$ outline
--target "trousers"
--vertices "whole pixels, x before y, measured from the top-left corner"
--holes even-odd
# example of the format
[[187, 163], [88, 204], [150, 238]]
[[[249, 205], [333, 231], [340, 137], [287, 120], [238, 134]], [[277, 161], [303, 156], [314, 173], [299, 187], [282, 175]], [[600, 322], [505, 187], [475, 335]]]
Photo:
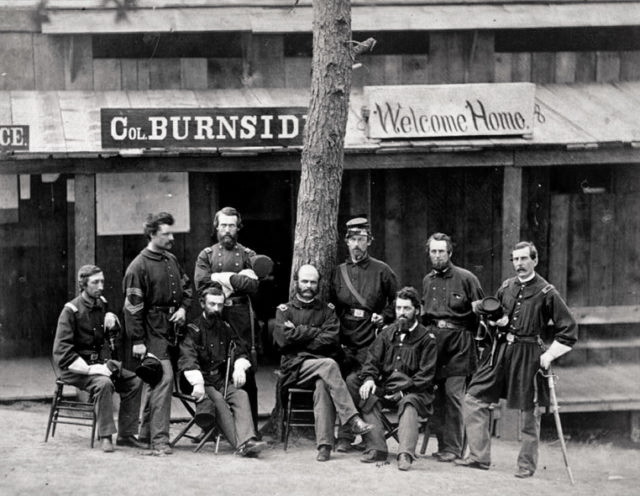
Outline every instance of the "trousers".
[[161, 381], [153, 388], [145, 383], [143, 388], [142, 411], [142, 419], [140, 430], [139, 438], [143, 440], [149, 439], [153, 447], [161, 446], [169, 443], [169, 437], [172, 395], [173, 381], [173, 370], [170, 359], [159, 360], [162, 364], [163, 374]]
[[[482, 401], [467, 393], [464, 403], [464, 418], [469, 450], [469, 457], [473, 460], [489, 465], [491, 460], [491, 444], [490, 427], [491, 415], [490, 404]], [[540, 430], [540, 415], [536, 409], [523, 410], [521, 430], [522, 443], [517, 460], [518, 467], [535, 472], [537, 467]]]
[[223, 393], [210, 386], [205, 386], [205, 392], [215, 405], [216, 419], [216, 423], [227, 440], [234, 448], [237, 448], [249, 440], [256, 437], [248, 395], [244, 390], [235, 388], [232, 384], [229, 384], [227, 390], [227, 397], [225, 401]]
[[[98, 436], [103, 437], [110, 436], [117, 432], [121, 438], [137, 434], [140, 409], [142, 382], [134, 373], [123, 368], [115, 382], [105, 375], [86, 375], [76, 374], [67, 370], [62, 373], [61, 378], [65, 382], [89, 393], [96, 401], [95, 407]], [[118, 426], [117, 431], [113, 416], [113, 394], [115, 390], [120, 396], [120, 406], [118, 416]]]
[[435, 409], [433, 419], [434, 430], [438, 440], [438, 452], [448, 452], [460, 457], [462, 456], [464, 430], [463, 419], [463, 406], [466, 387], [466, 376], [452, 376], [441, 379], [437, 382], [438, 386], [435, 399]]
[[333, 431], [336, 415], [340, 422], [345, 426], [358, 412], [340, 372], [338, 364], [331, 358], [306, 359], [300, 367], [298, 379], [298, 386], [314, 386], [314, 414], [316, 430], [316, 440], [318, 445], [325, 444], [333, 447], [334, 441]]
[[[419, 435], [419, 417], [416, 408], [410, 404], [405, 404], [403, 410], [398, 413], [398, 437], [399, 441], [398, 454], [406, 454], [415, 460], [415, 451]], [[388, 452], [382, 420], [382, 406], [380, 401], [377, 401], [369, 412], [363, 414], [363, 419], [374, 426], [371, 431], [363, 436], [366, 443], [366, 447], [367, 451], [374, 450], [384, 453]]]

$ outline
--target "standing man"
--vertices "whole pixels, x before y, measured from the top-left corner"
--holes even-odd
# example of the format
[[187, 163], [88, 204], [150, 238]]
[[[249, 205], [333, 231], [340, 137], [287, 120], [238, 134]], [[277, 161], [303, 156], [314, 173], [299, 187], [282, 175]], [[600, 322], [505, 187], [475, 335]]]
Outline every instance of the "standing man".
[[[195, 265], [194, 281], [198, 294], [214, 283], [221, 284], [227, 297], [222, 317], [229, 323], [236, 333], [248, 346], [255, 347], [254, 318], [250, 297], [257, 293], [259, 285], [258, 278], [253, 271], [250, 258], [256, 255], [254, 251], [238, 243], [238, 234], [242, 227], [242, 219], [240, 214], [234, 207], [224, 207], [215, 214], [213, 224], [219, 242], [199, 252]], [[255, 427], [257, 428], [258, 414], [258, 398], [254, 370], [250, 369], [247, 374], [246, 382], [243, 388], [248, 393]]]
[[192, 290], [190, 281], [173, 254], [169, 252], [173, 245], [174, 239], [172, 229], [174, 218], [170, 213], [162, 212], [158, 214], [149, 214], [144, 225], [144, 233], [148, 240], [148, 245], [136, 257], [127, 268], [123, 282], [124, 300], [124, 314], [126, 330], [133, 343], [133, 356], [143, 358], [148, 352], [161, 361], [163, 374], [159, 383], [152, 387], [145, 383], [143, 412], [139, 438], [143, 441], [150, 442], [152, 448], [159, 454], [171, 454], [172, 450], [169, 444], [169, 435], [173, 378], [171, 359], [176, 350], [177, 334], [176, 329], [184, 325], [187, 311], [192, 302]]
[[83, 265], [78, 272], [78, 282], [80, 295], [65, 305], [59, 317], [53, 347], [53, 358], [60, 378], [67, 383], [89, 392], [96, 400], [97, 429], [101, 447], [104, 452], [113, 452], [112, 436], [116, 431], [113, 416], [113, 391], [120, 393], [120, 404], [116, 444], [134, 447], [144, 447], [133, 435], [137, 433], [140, 402], [141, 380], [132, 372], [122, 368], [121, 363], [110, 359], [120, 330], [119, 322], [115, 314], [108, 312], [106, 299], [102, 296], [105, 280], [102, 270], [94, 265]]
[[469, 271], [454, 265], [451, 260], [452, 252], [451, 237], [442, 233], [435, 233], [427, 239], [426, 247], [433, 269], [423, 278], [423, 323], [436, 337], [438, 348], [438, 360], [436, 376], [437, 389], [436, 394], [434, 422], [438, 441], [438, 450], [434, 455], [439, 462], [450, 462], [462, 456], [463, 440], [463, 404], [467, 378], [472, 374], [476, 367], [477, 358], [474, 337], [478, 324], [478, 320], [472, 309], [472, 302], [482, 299], [484, 295], [477, 277]]
[[[264, 448], [265, 442], [257, 441], [247, 392], [241, 389], [246, 380], [246, 372], [251, 366], [244, 342], [240, 340], [229, 324], [222, 320], [225, 297], [221, 287], [212, 286], [204, 290], [200, 297], [200, 302], [203, 312], [193, 323], [189, 324], [186, 334], [180, 345], [179, 369], [193, 388], [192, 394], [198, 403], [204, 400], [213, 402], [217, 426], [240, 456], [255, 456]], [[233, 369], [227, 369], [227, 360], [233, 359]], [[228, 370], [232, 370], [232, 377], [225, 377]]]
[[[349, 252], [349, 258], [338, 267], [333, 276], [331, 301], [335, 304], [340, 322], [340, 340], [344, 351], [343, 372], [354, 401], [358, 402], [360, 384], [358, 374], [365, 361], [367, 349], [374, 340], [378, 331], [384, 325], [393, 322], [394, 318], [393, 302], [398, 288], [397, 276], [386, 263], [369, 256], [368, 250], [373, 240], [369, 223], [365, 217], [357, 217], [347, 221], [345, 241]], [[353, 437], [349, 430], [341, 428], [338, 434], [337, 451], [345, 452], [350, 450]]]
[[419, 417], [424, 417], [432, 413], [433, 392], [437, 355], [437, 348], [435, 336], [419, 323], [420, 303], [418, 292], [413, 287], [405, 287], [397, 293], [395, 302], [396, 322], [383, 329], [369, 349], [367, 360], [361, 372], [362, 385], [359, 392], [361, 399], [364, 403], [361, 408], [364, 420], [374, 426], [373, 430], [364, 437], [368, 447], [361, 459], [364, 464], [387, 460], [387, 447], [382, 420], [381, 403], [398, 409], [398, 434], [399, 442], [397, 460], [399, 470], [408, 471], [415, 457], [415, 450], [419, 435]]
[[[514, 476], [526, 479], [534, 474], [537, 464], [540, 429], [540, 417], [537, 406], [548, 406], [549, 398], [546, 380], [537, 373], [539, 368], [548, 369], [552, 361], [570, 351], [578, 338], [578, 327], [566, 304], [554, 287], [534, 271], [538, 263], [538, 253], [533, 243], [525, 241], [517, 243], [512, 253], [512, 261], [517, 276], [503, 282], [496, 295], [502, 305], [505, 315], [495, 323], [498, 327], [496, 352], [484, 354], [479, 367], [471, 379], [465, 399], [464, 417], [469, 448], [469, 457], [456, 461], [457, 465], [486, 470], [490, 468], [490, 404], [498, 402], [501, 397], [507, 399], [507, 408], [522, 410], [522, 445], [517, 459], [518, 469]], [[545, 350], [543, 338], [553, 338], [552, 344]]]
[[349, 426], [355, 435], [367, 433], [372, 427], [361, 419], [334, 358], [340, 352], [339, 337], [339, 325], [333, 305], [325, 303], [316, 298], [318, 292], [319, 274], [313, 265], [302, 265], [294, 277], [296, 285], [296, 294], [288, 303], [280, 305], [277, 310], [274, 338], [282, 353], [281, 366], [284, 377], [282, 384], [283, 389], [294, 386], [314, 386], [314, 408], [315, 428], [318, 451], [317, 460], [323, 462], [329, 460], [334, 443], [334, 428], [336, 413], [342, 425]]

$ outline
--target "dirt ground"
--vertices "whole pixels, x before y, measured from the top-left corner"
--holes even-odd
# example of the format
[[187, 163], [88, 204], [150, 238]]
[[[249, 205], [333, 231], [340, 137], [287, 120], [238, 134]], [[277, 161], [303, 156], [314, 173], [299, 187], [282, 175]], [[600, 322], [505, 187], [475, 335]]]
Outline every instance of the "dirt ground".
[[[97, 448], [89, 449], [89, 429], [70, 425], [59, 425], [55, 438], [43, 443], [49, 406], [42, 403], [22, 403], [0, 406], [0, 495], [180, 495], [184, 494], [253, 495], [389, 495], [393, 494], [414, 495], [424, 494], [484, 496], [491, 495], [636, 495], [640, 493], [640, 449], [624, 447], [614, 443], [587, 444], [572, 442], [568, 444], [569, 457], [577, 485], [569, 485], [558, 442], [542, 442], [539, 469], [532, 479], [518, 480], [513, 477], [518, 446], [516, 442], [494, 440], [492, 468], [486, 472], [439, 463], [429, 456], [436, 443], [430, 440], [426, 456], [418, 459], [408, 473], [399, 472], [392, 457], [389, 464], [365, 465], [359, 462], [359, 453], [335, 454], [328, 463], [315, 462], [314, 442], [304, 439], [294, 441], [285, 454], [280, 444], [275, 444], [257, 459], [247, 459], [234, 456], [229, 446], [223, 441], [219, 455], [215, 455], [211, 443], [200, 453], [192, 453], [193, 446], [189, 440], [181, 441], [172, 456], [149, 456], [138, 450], [118, 447], [112, 454], [104, 454]], [[177, 430], [181, 425], [173, 424], [172, 429]], [[390, 442], [390, 452], [397, 447]]]

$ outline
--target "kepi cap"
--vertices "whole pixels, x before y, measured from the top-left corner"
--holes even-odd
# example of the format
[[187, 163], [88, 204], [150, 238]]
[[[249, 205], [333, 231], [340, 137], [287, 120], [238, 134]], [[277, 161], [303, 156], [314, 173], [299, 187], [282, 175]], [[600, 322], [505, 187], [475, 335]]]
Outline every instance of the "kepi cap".
[[370, 226], [369, 221], [365, 215], [359, 215], [352, 218], [346, 222], [346, 238], [358, 235], [371, 237], [371, 230]]

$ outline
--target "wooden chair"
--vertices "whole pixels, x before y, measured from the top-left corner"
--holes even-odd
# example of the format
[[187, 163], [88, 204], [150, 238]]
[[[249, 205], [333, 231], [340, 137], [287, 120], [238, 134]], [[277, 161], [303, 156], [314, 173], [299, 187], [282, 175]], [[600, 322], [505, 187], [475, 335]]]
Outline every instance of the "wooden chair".
[[[398, 422], [391, 421], [388, 414], [392, 413], [390, 409], [383, 408], [381, 418], [385, 433], [385, 439], [394, 438], [399, 443], [398, 432]], [[431, 431], [429, 423], [430, 419], [427, 417], [422, 417], [418, 419], [421, 431], [423, 432], [423, 438], [420, 450], [420, 456], [425, 454]]]
[[285, 392], [286, 399], [284, 413], [282, 417], [282, 438], [284, 451], [287, 451], [289, 435], [292, 427], [315, 427], [313, 403], [313, 398], [314, 390], [309, 388], [291, 387]]
[[72, 386], [57, 378], [48, 420], [44, 442], [48, 441], [49, 434], [54, 437], [57, 424], [70, 424], [83, 426], [91, 428], [91, 432], [90, 447], [94, 448], [94, 441], [96, 437], [96, 423], [97, 419], [95, 411], [95, 399], [91, 398], [87, 401], [81, 401], [77, 399], [68, 399], [63, 396], [64, 386]]
[[219, 430], [215, 424], [207, 430], [201, 438], [188, 433], [196, 422], [196, 414], [195, 409], [196, 401], [193, 396], [183, 393], [180, 386], [179, 374], [174, 372], [174, 390], [172, 394], [175, 398], [179, 399], [191, 417], [184, 428], [181, 429], [174, 439], [170, 441], [169, 445], [173, 448], [182, 437], [186, 437], [198, 443], [193, 452], [199, 452], [204, 446], [214, 435], [217, 436], [215, 451], [216, 455], [218, 453], [220, 436]]

